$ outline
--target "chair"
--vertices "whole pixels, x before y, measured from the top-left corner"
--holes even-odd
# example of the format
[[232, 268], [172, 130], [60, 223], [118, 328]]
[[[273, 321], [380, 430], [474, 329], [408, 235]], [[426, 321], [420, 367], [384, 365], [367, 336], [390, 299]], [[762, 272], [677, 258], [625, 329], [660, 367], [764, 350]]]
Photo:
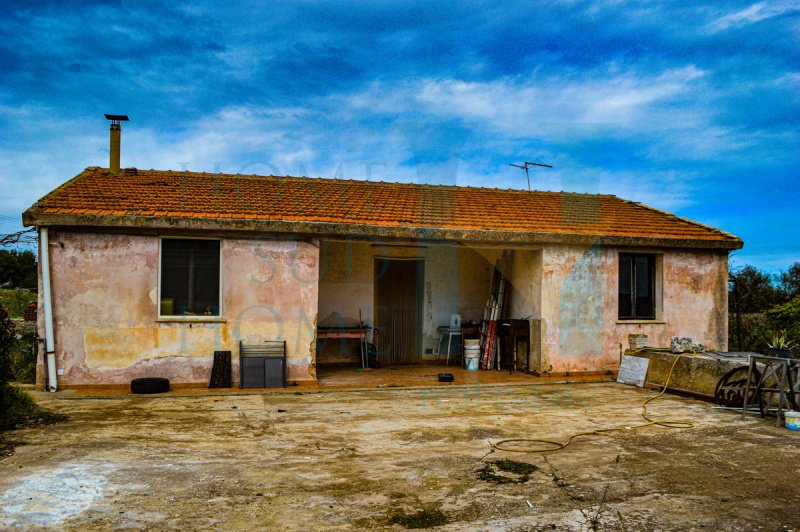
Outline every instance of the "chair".
[[461, 327], [440, 326], [438, 329], [440, 335], [437, 350], [437, 358], [441, 353], [441, 346], [446, 334], [447, 336], [447, 345], [446, 366], [449, 366], [449, 358], [451, 350], [452, 340], [455, 337], [459, 342], [460, 347], [461, 335]]
[[240, 371], [240, 388], [269, 388], [286, 387], [286, 342], [282, 340], [261, 340], [250, 343], [239, 341]]

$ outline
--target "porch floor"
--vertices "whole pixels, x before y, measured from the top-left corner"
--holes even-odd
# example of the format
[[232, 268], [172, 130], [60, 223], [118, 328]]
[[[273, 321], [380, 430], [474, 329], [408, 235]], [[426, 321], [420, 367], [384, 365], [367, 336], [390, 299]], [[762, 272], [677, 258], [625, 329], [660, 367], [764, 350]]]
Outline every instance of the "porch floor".
[[[520, 372], [510, 372], [506, 369], [500, 371], [478, 370], [467, 370], [457, 364], [447, 366], [443, 362], [412, 365], [387, 366], [379, 369], [360, 370], [361, 368], [345, 366], [321, 366], [317, 368], [317, 386], [321, 388], [357, 388], [416, 387], [470, 385], [527, 384], [570, 381], [593, 382], [610, 380], [611, 376], [554, 377], [540, 377]], [[451, 383], [439, 383], [438, 373], [452, 373], [455, 380]]]
[[[456, 365], [445, 366], [444, 362], [438, 363], [431, 362], [415, 365], [388, 366], [378, 369], [363, 370], [354, 366], [322, 366], [317, 368], [317, 382], [303, 382], [283, 388], [208, 388], [204, 385], [177, 385], [165, 394], [143, 395], [137, 397], [216, 395], [238, 395], [272, 393], [302, 393], [319, 391], [380, 389], [385, 388], [422, 388], [444, 386], [477, 386], [486, 385], [493, 386], [535, 384], [551, 384], [585, 382], [601, 382], [615, 380], [616, 375], [598, 375], [544, 376], [540, 377], [520, 372], [509, 372], [508, 369], [490, 371], [486, 370], [470, 371]], [[105, 387], [97, 387], [59, 390], [55, 395], [62, 398], [77, 397], [97, 397], [132, 396], [128, 385], [116, 385]], [[438, 374], [444, 372], [454, 374], [454, 381], [449, 383], [438, 382]]]

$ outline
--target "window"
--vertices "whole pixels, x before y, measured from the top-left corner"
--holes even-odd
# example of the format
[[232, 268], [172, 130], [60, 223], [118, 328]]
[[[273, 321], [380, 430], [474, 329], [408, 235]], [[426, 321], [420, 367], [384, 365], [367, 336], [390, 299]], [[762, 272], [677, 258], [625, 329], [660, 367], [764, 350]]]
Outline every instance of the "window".
[[220, 316], [220, 240], [178, 239], [164, 238], [161, 242], [160, 316]]
[[620, 253], [619, 258], [619, 274], [618, 315], [619, 319], [656, 319], [656, 256], [651, 254], [634, 254]]

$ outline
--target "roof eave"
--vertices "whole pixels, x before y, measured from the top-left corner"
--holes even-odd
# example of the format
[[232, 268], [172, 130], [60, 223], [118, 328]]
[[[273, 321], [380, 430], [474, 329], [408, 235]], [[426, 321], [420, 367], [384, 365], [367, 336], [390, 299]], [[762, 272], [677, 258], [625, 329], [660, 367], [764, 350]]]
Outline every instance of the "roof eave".
[[330, 235], [375, 238], [459, 241], [480, 243], [549, 244], [574, 244], [589, 245], [596, 244], [626, 246], [658, 246], [678, 248], [733, 250], [742, 248], [743, 241], [735, 237], [716, 239], [668, 238], [642, 236], [602, 235], [446, 228], [427, 228], [408, 226], [387, 226], [341, 223], [245, 219], [175, 217], [165, 216], [98, 215], [57, 213], [43, 213], [35, 205], [22, 214], [24, 226], [32, 226], [117, 229], [176, 231], [224, 231], [250, 233], [287, 233], [323, 236]]

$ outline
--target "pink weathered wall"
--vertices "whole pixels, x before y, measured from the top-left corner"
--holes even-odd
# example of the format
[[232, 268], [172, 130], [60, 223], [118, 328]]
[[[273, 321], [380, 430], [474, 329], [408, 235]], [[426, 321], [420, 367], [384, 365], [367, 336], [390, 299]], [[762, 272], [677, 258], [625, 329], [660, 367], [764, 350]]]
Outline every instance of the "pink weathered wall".
[[115, 235], [50, 231], [52, 293], [57, 364], [66, 373], [58, 379], [61, 386], [123, 384], [139, 376], [165, 376], [176, 384], [199, 384], [208, 383], [214, 350], [231, 350], [234, 358], [234, 382], [238, 382], [238, 340], [250, 336], [286, 339], [289, 380], [313, 380], [315, 376], [315, 321], [317, 313], [318, 246], [309, 242], [222, 239], [222, 320], [206, 322], [158, 321], [158, 237], [149, 236]]
[[[566, 372], [597, 371], [617, 368], [619, 363], [619, 343], [628, 348], [628, 333], [648, 334], [650, 346], [668, 347], [672, 336], [688, 336], [714, 350], [727, 350], [727, 254], [723, 252], [670, 250], [623, 250], [616, 248], [550, 246], [543, 249], [541, 316], [543, 320], [542, 351], [540, 371]], [[620, 251], [652, 252], [661, 255], [661, 275], [659, 315], [656, 320], [624, 321], [617, 320], [618, 258]]]
[[[58, 367], [66, 372], [58, 379], [61, 386], [124, 384], [140, 376], [165, 376], [176, 384], [207, 384], [214, 350], [231, 350], [234, 358], [234, 382], [238, 381], [238, 339], [254, 336], [286, 339], [290, 382], [316, 378], [315, 330], [319, 296], [319, 246], [315, 243], [287, 240], [222, 239], [222, 320], [206, 322], [158, 321], [158, 237], [50, 231], [51, 272]], [[712, 349], [727, 349], [727, 254], [719, 251], [635, 250], [656, 253], [661, 257], [660, 314], [657, 320], [634, 322], [617, 321], [618, 248], [547, 246], [540, 250], [517, 251], [510, 308], [542, 319], [541, 344], [533, 347], [538, 363], [531, 369], [556, 372], [601, 371], [618, 367], [619, 343], [626, 347], [628, 333], [647, 333], [652, 346], [668, 346], [671, 335], [688, 336]], [[448, 286], [438, 278], [430, 278], [436, 288]], [[40, 335], [44, 313], [40, 307]], [[39, 382], [43, 382], [40, 359]]]

